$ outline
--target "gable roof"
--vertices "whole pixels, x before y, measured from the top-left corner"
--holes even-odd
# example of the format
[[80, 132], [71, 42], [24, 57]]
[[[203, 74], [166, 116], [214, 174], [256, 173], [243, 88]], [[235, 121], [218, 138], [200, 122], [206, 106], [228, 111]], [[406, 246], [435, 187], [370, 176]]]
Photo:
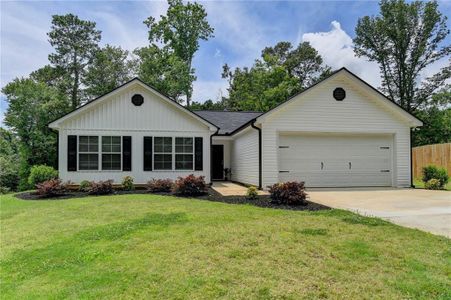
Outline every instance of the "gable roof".
[[193, 111], [193, 112], [219, 127], [220, 129], [218, 133], [220, 135], [227, 135], [231, 134], [238, 129], [252, 121], [259, 116], [263, 114], [262, 112], [255, 112], [233, 111], [220, 111], [202, 110], [197, 111]]
[[211, 128], [212, 127], [218, 131], [219, 127], [188, 109], [167, 95], [160, 92], [153, 87], [136, 77], [129, 81], [117, 87], [111, 91], [90, 101], [83, 105], [73, 110], [59, 118], [49, 123], [48, 126], [51, 128], [58, 128], [58, 124], [84, 111], [88, 108], [95, 104], [102, 102], [110, 96], [131, 85], [136, 83], [143, 87], [147, 90], [154, 94], [155, 94], [168, 103], [190, 115], [207, 126]]
[[344, 67], [333, 72], [328, 76], [319, 81], [302, 91], [292, 96], [272, 109], [268, 111], [257, 117], [257, 121], [262, 121], [269, 115], [277, 111], [292, 101], [298, 96], [303, 94], [309, 91], [318, 85], [340, 73], [345, 72], [368, 88], [378, 96], [377, 98], [386, 103], [395, 109], [399, 113], [411, 120], [414, 126], [422, 126], [423, 122], [415, 116], [410, 113], [403, 108], [395, 102], [390, 99], [378, 90], [362, 79]]

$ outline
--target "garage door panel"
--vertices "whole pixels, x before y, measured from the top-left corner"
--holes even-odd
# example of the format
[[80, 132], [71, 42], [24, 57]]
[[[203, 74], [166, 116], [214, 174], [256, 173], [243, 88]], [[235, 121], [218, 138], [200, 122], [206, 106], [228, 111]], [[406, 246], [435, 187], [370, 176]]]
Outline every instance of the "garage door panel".
[[392, 178], [392, 136], [386, 135], [375, 135], [371, 136], [357, 135], [280, 135], [279, 140], [279, 181], [304, 181], [306, 186], [315, 187], [366, 186], [390, 186]]

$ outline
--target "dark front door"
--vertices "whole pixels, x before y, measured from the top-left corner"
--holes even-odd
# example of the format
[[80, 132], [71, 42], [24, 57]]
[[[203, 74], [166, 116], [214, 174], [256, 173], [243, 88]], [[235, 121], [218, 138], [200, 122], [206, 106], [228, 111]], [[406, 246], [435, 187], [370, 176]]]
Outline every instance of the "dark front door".
[[215, 180], [221, 180], [224, 178], [223, 165], [224, 149], [223, 145], [212, 145], [212, 179]]

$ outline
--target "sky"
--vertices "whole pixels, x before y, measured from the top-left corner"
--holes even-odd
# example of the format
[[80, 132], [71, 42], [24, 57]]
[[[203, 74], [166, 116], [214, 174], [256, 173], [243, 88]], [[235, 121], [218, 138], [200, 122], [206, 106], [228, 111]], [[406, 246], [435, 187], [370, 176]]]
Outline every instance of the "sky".
[[[376, 87], [380, 87], [380, 78], [378, 66], [373, 62], [369, 62], [364, 58], [358, 58], [354, 55], [352, 39], [355, 35], [354, 30], [359, 17], [378, 14], [378, 2], [374, 1], [198, 1], [205, 7], [210, 25], [215, 29], [214, 37], [207, 41], [201, 41], [199, 51], [195, 54], [194, 65], [197, 79], [193, 87], [193, 100], [203, 102], [208, 99], [217, 100], [223, 95], [227, 95], [227, 82], [221, 78], [222, 66], [226, 63], [233, 67], [251, 66], [264, 47], [272, 46], [281, 41], [288, 41], [295, 45], [308, 40], [323, 57], [325, 63], [335, 69], [345, 67]], [[0, 87], [17, 77], [26, 77], [33, 71], [48, 63], [48, 56], [53, 50], [48, 41], [47, 33], [50, 27], [52, 15], [72, 13], [83, 19], [95, 21], [98, 29], [102, 31], [101, 45], [109, 44], [121, 47], [130, 51], [148, 44], [147, 29], [143, 22], [149, 15], [157, 18], [166, 12], [167, 6], [165, 1], [0, 1], [0, 38]], [[448, 62], [444, 59], [427, 68], [422, 76], [427, 76], [434, 73]], [[445, 15], [451, 17], [451, 1], [439, 2], [439, 9]], [[0, 126], [7, 107], [4, 96], [0, 94]], [[451, 44], [451, 35], [444, 43]], [[448, 20], [448, 28], [451, 28], [451, 20]]]

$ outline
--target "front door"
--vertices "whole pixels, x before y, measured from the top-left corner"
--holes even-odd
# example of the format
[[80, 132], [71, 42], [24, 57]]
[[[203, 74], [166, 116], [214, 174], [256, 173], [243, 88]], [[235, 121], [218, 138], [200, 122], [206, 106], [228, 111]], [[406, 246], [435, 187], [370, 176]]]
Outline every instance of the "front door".
[[212, 179], [215, 180], [223, 180], [224, 178], [223, 164], [224, 150], [224, 146], [222, 145], [212, 145]]

